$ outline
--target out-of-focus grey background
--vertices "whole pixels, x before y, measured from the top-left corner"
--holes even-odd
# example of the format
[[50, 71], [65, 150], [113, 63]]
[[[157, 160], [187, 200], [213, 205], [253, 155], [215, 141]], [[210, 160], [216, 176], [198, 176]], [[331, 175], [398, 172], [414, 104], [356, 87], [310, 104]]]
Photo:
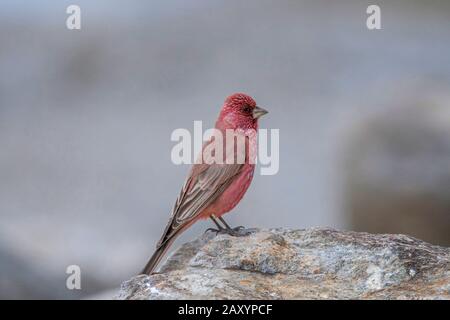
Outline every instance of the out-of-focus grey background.
[[[142, 269], [162, 231], [189, 167], [172, 165], [170, 133], [177, 128], [193, 129], [193, 120], [203, 120], [205, 128], [212, 126], [225, 97], [234, 92], [247, 92], [271, 113], [260, 123], [263, 128], [280, 128], [280, 172], [274, 176], [257, 176], [242, 203], [227, 218], [233, 226], [301, 228], [323, 226], [364, 231], [408, 233], [434, 243], [450, 245], [450, 1], [375, 1], [381, 8], [382, 30], [369, 31], [366, 27], [366, 7], [373, 1], [220, 1], [120, 1], [116, 0], [36, 1], [1, 0], [0, 11], [0, 298], [81, 298], [101, 294], [104, 290], [113, 289]], [[81, 6], [81, 31], [71, 31], [66, 28], [66, 7], [72, 3]], [[82, 290], [66, 290], [66, 267], [73, 264], [81, 266]], [[185, 233], [174, 246], [195, 237], [211, 226], [206, 220]]]

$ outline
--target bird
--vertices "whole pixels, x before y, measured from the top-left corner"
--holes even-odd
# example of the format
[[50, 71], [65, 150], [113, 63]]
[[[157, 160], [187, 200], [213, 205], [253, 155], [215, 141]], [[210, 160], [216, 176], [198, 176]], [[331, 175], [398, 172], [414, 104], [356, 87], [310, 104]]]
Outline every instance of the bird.
[[[239, 156], [239, 152], [245, 152], [244, 161], [226, 161], [208, 162], [196, 161], [192, 166], [176, 201], [168, 222], [153, 254], [140, 274], [153, 274], [164, 255], [176, 238], [184, 231], [201, 219], [211, 219], [218, 229], [207, 229], [219, 233], [226, 233], [233, 236], [241, 236], [249, 234], [243, 226], [232, 228], [221, 216], [231, 211], [242, 199], [253, 179], [255, 164], [250, 154], [256, 154], [257, 147], [256, 134], [258, 127], [258, 121], [260, 117], [268, 113], [268, 111], [258, 106], [253, 98], [243, 93], [235, 93], [225, 99], [214, 128], [218, 132], [222, 133], [223, 137], [227, 137], [226, 132], [230, 130], [245, 139], [245, 150], [225, 147], [232, 145], [227, 139], [223, 142], [225, 157], [231, 156], [235, 160]], [[203, 144], [201, 157], [208, 146], [215, 141], [213, 137]], [[233, 142], [236, 137], [232, 136]]]

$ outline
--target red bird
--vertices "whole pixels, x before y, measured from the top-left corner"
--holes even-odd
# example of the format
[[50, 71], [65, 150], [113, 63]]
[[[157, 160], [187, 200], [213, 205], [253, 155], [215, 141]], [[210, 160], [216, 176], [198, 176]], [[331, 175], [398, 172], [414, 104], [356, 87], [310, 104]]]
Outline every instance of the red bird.
[[[237, 92], [226, 99], [214, 127], [223, 134], [225, 149], [224, 147], [225, 159], [229, 156], [236, 158], [236, 153], [245, 152], [244, 161], [236, 161], [232, 164], [228, 164], [224, 161], [220, 163], [202, 163], [193, 165], [173, 209], [172, 214], [154, 253], [143, 270], [142, 274], [151, 274], [156, 268], [162, 257], [178, 235], [200, 219], [211, 218], [217, 227], [217, 232], [223, 232], [236, 236], [248, 234], [240, 232], [242, 227], [231, 228], [221, 216], [231, 210], [240, 202], [251, 183], [255, 167], [254, 161], [249, 157], [249, 153], [256, 154], [257, 145], [256, 140], [251, 138], [252, 133], [255, 134], [258, 128], [258, 119], [268, 112], [257, 106], [255, 101], [250, 96]], [[245, 150], [227, 148], [226, 133], [229, 129], [244, 136], [245, 142]], [[204, 144], [201, 157], [203, 157], [203, 152], [213, 139]], [[222, 227], [218, 220], [223, 223]], [[230, 151], [235, 154], [230, 155]]]

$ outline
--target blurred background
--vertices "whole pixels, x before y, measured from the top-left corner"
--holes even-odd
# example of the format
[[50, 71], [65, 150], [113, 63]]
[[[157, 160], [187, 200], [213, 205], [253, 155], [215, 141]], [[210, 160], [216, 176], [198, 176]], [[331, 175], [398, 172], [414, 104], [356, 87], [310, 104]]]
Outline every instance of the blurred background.
[[[110, 298], [121, 283], [143, 268], [163, 230], [189, 167], [172, 165], [170, 133], [177, 128], [193, 129], [193, 120], [204, 120], [204, 128], [212, 127], [225, 97], [236, 91], [250, 94], [271, 113], [262, 120], [261, 127], [280, 129], [280, 172], [273, 176], [255, 175], [254, 183], [239, 206], [227, 216], [230, 224], [252, 227], [278, 227], [305, 228], [315, 226], [384, 233], [406, 233], [438, 245], [450, 245], [450, 1], [343, 1], [275, 1], [257, 0], [159, 1], [117, 0], [37, 1], [1, 0], [0, 11], [0, 298]], [[81, 31], [66, 29], [66, 7], [72, 3], [81, 6]], [[66, 289], [66, 267], [73, 264], [81, 266], [81, 290]], [[382, 30], [367, 30], [367, 5], [380, 5]], [[207, 221], [196, 225], [179, 239], [174, 247], [201, 234], [211, 224]]]

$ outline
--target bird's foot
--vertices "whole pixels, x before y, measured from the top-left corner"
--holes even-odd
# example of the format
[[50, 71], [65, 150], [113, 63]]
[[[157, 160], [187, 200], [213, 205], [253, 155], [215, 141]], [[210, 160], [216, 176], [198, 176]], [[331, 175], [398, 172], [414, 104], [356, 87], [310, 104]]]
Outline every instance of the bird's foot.
[[204, 234], [208, 233], [209, 232], [214, 232], [217, 236], [217, 234], [222, 232], [222, 231], [226, 229], [221, 229], [207, 228], [209, 229], [205, 230]]
[[223, 228], [219, 229], [209, 228], [203, 233], [214, 232], [216, 235], [221, 234], [225, 234], [236, 237], [242, 237], [247, 236], [255, 232], [255, 230], [253, 229], [248, 229], [243, 226], [237, 226], [239, 227], [231, 228]]
[[240, 237], [248, 236], [249, 235], [254, 232], [252, 229], [246, 229], [246, 228], [242, 226], [238, 226], [238, 227], [220, 230], [219, 233], [227, 234], [231, 236]]

